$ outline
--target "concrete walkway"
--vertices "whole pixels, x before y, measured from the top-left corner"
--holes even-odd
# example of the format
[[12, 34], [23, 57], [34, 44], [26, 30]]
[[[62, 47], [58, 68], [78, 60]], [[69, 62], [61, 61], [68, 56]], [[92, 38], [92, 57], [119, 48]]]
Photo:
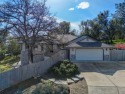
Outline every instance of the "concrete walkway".
[[88, 87], [88, 94], [125, 94], [125, 63], [76, 63], [79, 68], [79, 69], [81, 72], [81, 73], [84, 77], [87, 83]]

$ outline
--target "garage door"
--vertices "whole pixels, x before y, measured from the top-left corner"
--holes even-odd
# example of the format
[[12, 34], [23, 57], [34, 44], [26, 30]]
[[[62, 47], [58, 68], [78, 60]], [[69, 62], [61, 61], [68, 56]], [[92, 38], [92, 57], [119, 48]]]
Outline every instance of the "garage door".
[[101, 49], [77, 49], [76, 52], [76, 60], [103, 60], [103, 50]]

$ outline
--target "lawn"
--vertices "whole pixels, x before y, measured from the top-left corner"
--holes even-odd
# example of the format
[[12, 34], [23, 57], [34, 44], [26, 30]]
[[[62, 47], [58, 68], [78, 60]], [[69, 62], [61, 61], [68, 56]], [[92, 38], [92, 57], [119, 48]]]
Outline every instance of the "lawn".
[[12, 56], [8, 56], [6, 57], [2, 60], [0, 62], [0, 73], [3, 72], [7, 71], [13, 68], [12, 65], [15, 63], [20, 61], [20, 57]]
[[[125, 42], [125, 40], [121, 39], [116, 39], [118, 40], [113, 40], [113, 43], [110, 45], [120, 44], [124, 44]], [[100, 41], [104, 43], [106, 42], [104, 41]]]
[[121, 44], [125, 43], [125, 40], [121, 39], [117, 39], [119, 40], [113, 40], [113, 45], [121, 43], [119, 44]]

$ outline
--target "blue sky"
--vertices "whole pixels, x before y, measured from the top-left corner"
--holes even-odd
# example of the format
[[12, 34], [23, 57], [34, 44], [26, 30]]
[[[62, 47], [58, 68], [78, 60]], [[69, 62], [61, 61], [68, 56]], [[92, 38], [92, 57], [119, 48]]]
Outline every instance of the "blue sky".
[[72, 30], [73, 28], [78, 29], [78, 26], [81, 21], [84, 20], [84, 21], [88, 19], [92, 19], [96, 17], [101, 11], [108, 10], [111, 12], [109, 13], [114, 13], [115, 11], [115, 4], [118, 3], [125, 1], [123, 0], [48, 0], [47, 3], [47, 4], [50, 8], [50, 12], [55, 14], [55, 18], [56, 17], [58, 22], [63, 21], [63, 20], [66, 21], [71, 22], [71, 24]]

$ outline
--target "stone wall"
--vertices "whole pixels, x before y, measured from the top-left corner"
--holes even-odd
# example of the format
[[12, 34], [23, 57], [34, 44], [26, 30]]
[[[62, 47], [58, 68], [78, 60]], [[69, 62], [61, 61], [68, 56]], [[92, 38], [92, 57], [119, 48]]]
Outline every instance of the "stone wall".
[[33, 63], [36, 63], [44, 60], [44, 55], [42, 51], [34, 51], [33, 54]]
[[22, 49], [21, 54], [21, 66], [29, 64], [29, 51], [27, 50], [23, 51]]
[[[0, 74], [0, 91], [4, 89], [8, 88], [19, 83], [35, 76], [41, 76], [48, 71], [48, 69], [54, 65], [54, 64], [58, 63], [58, 61], [62, 60], [67, 59], [67, 51], [63, 50], [62, 50], [58, 52], [51, 57], [44, 61], [39, 62], [35, 63], [28, 64], [24, 66], [17, 68], [12, 69], [8, 71], [4, 72]], [[21, 56], [23, 57], [23, 59], [27, 56], [25, 55]], [[22, 52], [23, 54], [27, 54], [27, 52]]]

